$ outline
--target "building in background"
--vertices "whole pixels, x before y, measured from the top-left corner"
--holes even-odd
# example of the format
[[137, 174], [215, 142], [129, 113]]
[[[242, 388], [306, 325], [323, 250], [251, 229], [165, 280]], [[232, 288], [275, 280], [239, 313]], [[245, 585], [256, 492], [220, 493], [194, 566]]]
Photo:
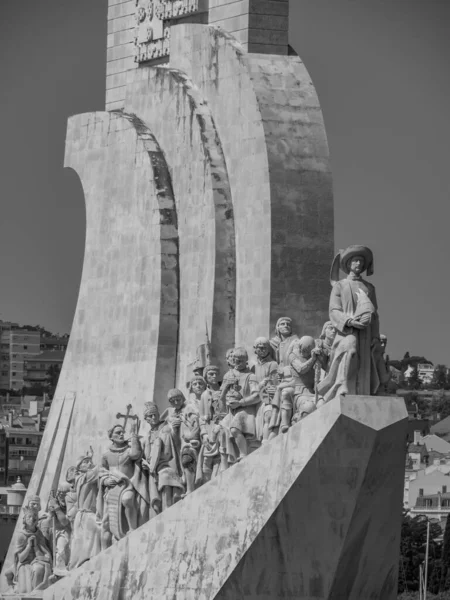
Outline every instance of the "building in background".
[[447, 441], [434, 434], [430, 434], [420, 439], [425, 445], [428, 452], [434, 451], [442, 455], [446, 456], [450, 456], [450, 443]]
[[6, 465], [7, 467], [6, 460], [6, 430], [4, 426], [0, 422], [0, 486], [4, 486], [6, 479], [6, 471], [7, 473]]
[[26, 492], [26, 488], [19, 478], [14, 484], [8, 487], [0, 487], [0, 571], [3, 565], [20, 511]]
[[40, 332], [21, 327], [14, 323], [10, 323], [0, 322], [0, 389], [21, 390], [24, 384], [24, 362], [26, 358], [40, 353]]
[[47, 336], [41, 335], [40, 348], [42, 352], [49, 351], [61, 351], [63, 354], [66, 351], [70, 335], [66, 334], [62, 336]]
[[43, 432], [39, 430], [40, 423], [40, 419], [35, 421], [29, 417], [18, 417], [13, 420], [12, 426], [7, 428], [6, 433], [6, 461], [5, 484], [10, 485], [14, 483], [19, 476], [24, 484], [28, 485], [33, 471], [41, 441]]
[[47, 385], [51, 378], [51, 369], [56, 368], [60, 372], [64, 359], [65, 351], [56, 350], [46, 350], [37, 355], [27, 358], [24, 363], [24, 386], [29, 387], [39, 385]]
[[417, 364], [417, 372], [419, 380], [424, 384], [429, 384], [432, 382], [435, 369], [434, 364]]
[[447, 485], [443, 485], [441, 490], [435, 493], [425, 494], [419, 494], [416, 500], [414, 507], [411, 507], [410, 511], [412, 516], [424, 515], [431, 519], [435, 519], [439, 521], [446, 520], [450, 512], [450, 491], [447, 491]]
[[408, 424], [408, 429], [407, 438], [409, 443], [416, 441], [430, 433], [430, 422], [426, 419], [421, 419], [416, 417], [418, 410], [414, 408], [414, 412], [408, 412], [409, 417]]
[[0, 473], [0, 485], [4, 486], [13, 484], [19, 476], [24, 484], [28, 485], [33, 471], [41, 441], [49, 409], [49, 402], [39, 398], [31, 397], [8, 397], [0, 401], [0, 464], [2, 465]]
[[[417, 501], [420, 497], [436, 496], [439, 494], [447, 494], [450, 490], [450, 474], [437, 470], [427, 473], [424, 470], [417, 473], [415, 478], [409, 481], [408, 506], [412, 516], [419, 514], [424, 514], [422, 500]], [[439, 515], [435, 513], [434, 518], [440, 519]]]
[[[20, 391], [25, 387], [32, 387], [38, 385], [48, 385], [53, 376], [43, 371], [51, 367], [55, 370], [53, 374], [60, 371], [69, 340], [69, 335], [54, 335], [39, 326], [28, 326], [22, 327], [15, 323], [0, 320], [0, 390]], [[42, 360], [32, 360], [38, 357]]]
[[441, 438], [449, 442], [450, 442], [450, 416], [447, 417], [432, 425], [430, 429], [430, 433], [438, 435]]

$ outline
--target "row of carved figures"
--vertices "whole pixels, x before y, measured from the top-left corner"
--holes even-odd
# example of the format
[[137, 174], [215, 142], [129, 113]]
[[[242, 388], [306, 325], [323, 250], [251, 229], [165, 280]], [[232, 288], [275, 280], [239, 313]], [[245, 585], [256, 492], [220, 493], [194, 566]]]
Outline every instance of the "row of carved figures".
[[390, 377], [384, 357], [386, 338], [380, 335], [374, 288], [360, 277], [361, 271], [374, 268], [370, 249], [354, 245], [339, 255], [341, 269], [348, 273], [350, 284], [334, 285], [330, 302], [330, 320], [324, 325], [319, 339], [296, 335], [290, 317], [279, 318], [273, 339], [261, 337], [254, 341], [255, 362], [249, 366], [247, 351], [241, 347], [230, 349], [226, 356], [229, 369], [221, 378], [218, 367], [209, 365], [190, 379], [188, 398], [178, 388], [168, 391], [169, 407], [161, 415], [156, 403], [146, 402], [143, 417], [150, 427], [146, 436], [139, 436], [140, 418], [131, 414], [130, 404], [123, 423], [116, 423], [108, 432], [110, 446], [98, 465], [94, 463], [92, 450], [82, 456], [67, 471], [65, 481], [50, 499], [47, 513], [39, 515], [40, 498], [31, 498], [24, 512], [23, 528], [17, 539], [14, 569], [7, 575], [18, 593], [25, 593], [47, 584], [82, 564], [90, 558], [235, 464], [277, 435], [286, 433], [290, 427], [336, 396], [348, 393], [378, 394]]

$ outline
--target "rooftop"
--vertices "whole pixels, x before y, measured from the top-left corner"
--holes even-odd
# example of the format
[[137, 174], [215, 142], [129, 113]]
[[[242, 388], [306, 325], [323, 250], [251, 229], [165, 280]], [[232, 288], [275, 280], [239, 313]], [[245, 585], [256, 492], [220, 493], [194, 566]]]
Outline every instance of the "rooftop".
[[42, 362], [62, 362], [65, 356], [65, 352], [58, 350], [47, 350], [37, 355], [31, 356], [26, 358], [26, 362], [29, 363], [33, 362], [37, 363]]
[[410, 443], [408, 446], [408, 453], [415, 452], [427, 452], [427, 448], [426, 448], [425, 444], [422, 443], [418, 444], [414, 443]]
[[448, 416], [432, 426], [431, 428], [431, 432], [437, 434], [442, 433], [446, 433], [450, 432], [450, 416]]
[[417, 497], [419, 498], [428, 499], [439, 499], [437, 498], [446, 499], [450, 499], [450, 492], [445, 492], [443, 493], [428, 494], [421, 496]]
[[53, 336], [51, 337], [41, 337], [41, 345], [67, 345], [68, 343], [69, 337], [61, 337]]

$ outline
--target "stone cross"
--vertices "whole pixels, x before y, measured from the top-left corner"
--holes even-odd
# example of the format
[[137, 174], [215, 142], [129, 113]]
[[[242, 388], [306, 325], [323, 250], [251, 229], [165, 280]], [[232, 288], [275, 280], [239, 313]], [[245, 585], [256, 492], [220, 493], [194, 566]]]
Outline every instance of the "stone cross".
[[129, 404], [126, 406], [127, 410], [126, 414], [123, 414], [119, 412], [116, 415], [116, 419], [123, 419], [124, 421], [123, 425], [123, 429], [125, 432], [128, 420], [134, 420], [134, 421], [138, 420], [138, 416], [136, 415], [131, 415], [132, 406], [133, 405]]
[[288, 55], [288, 30], [289, 0], [109, 0], [108, 17], [106, 105], [107, 110], [121, 109], [123, 105], [128, 71], [144, 65], [167, 63], [170, 59], [170, 28], [178, 23], [199, 23], [219, 27], [232, 34], [247, 52], [254, 53]]

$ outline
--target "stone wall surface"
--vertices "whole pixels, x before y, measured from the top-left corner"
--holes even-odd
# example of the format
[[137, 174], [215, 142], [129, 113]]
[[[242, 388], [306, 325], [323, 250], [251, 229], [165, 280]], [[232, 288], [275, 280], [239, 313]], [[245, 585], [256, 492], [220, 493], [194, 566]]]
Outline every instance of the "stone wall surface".
[[[73, 169], [80, 178], [86, 201], [86, 242], [82, 277], [74, 320], [63, 366], [28, 494], [39, 494], [45, 509], [51, 488], [57, 488], [60, 474], [92, 446], [97, 461], [107, 445], [107, 431], [114, 423], [116, 413], [123, 412], [129, 402], [141, 417], [145, 401], [164, 396], [174, 385], [177, 359], [179, 312], [179, 251], [177, 221], [169, 170], [158, 144], [143, 123], [133, 116], [106, 112], [96, 112], [72, 117], [69, 121], [66, 144], [65, 166]], [[67, 411], [68, 396], [73, 398], [70, 408], [70, 418], [63, 424], [60, 416]], [[7, 561], [11, 565], [14, 538]]]
[[337, 398], [291, 428], [287, 434], [279, 436], [224, 473], [84, 565], [44, 592], [44, 600], [153, 600], [164, 598], [183, 600], [234, 600], [290, 598], [359, 600], [363, 598], [394, 600], [396, 593], [403, 483], [407, 413], [402, 399], [349, 396], [343, 399]]
[[[173, 386], [178, 332], [177, 232], [176, 221], [163, 222], [161, 209], [167, 218], [174, 209], [169, 182], [164, 190], [164, 157], [146, 129], [136, 120], [116, 113], [94, 113], [70, 118], [68, 131], [65, 164], [75, 170], [81, 179], [86, 201], [86, 245], [81, 286], [71, 335], [57, 391], [57, 399], [72, 391], [76, 391], [77, 398], [64, 462], [69, 466], [77, 456], [92, 446], [98, 459], [105, 446], [107, 429], [112, 426], [117, 412], [123, 412], [128, 401], [141, 413], [144, 402]], [[161, 293], [165, 299], [164, 312], [160, 319]], [[165, 324], [164, 338], [160, 329], [160, 322]], [[155, 169], [158, 158], [161, 168]]]
[[155, 134], [171, 170], [174, 194], [178, 215], [180, 246], [180, 329], [177, 376], [178, 385], [183, 388], [191, 375], [196, 348], [205, 341], [207, 332], [211, 339], [212, 361], [225, 369], [225, 351], [234, 345], [235, 328], [236, 270], [235, 222], [228, 171], [219, 136], [209, 107], [203, 97], [183, 72], [165, 67], [156, 67], [149, 69], [138, 69], [126, 92], [125, 112], [137, 114]]
[[205, 97], [213, 115], [227, 164], [235, 213], [237, 269], [236, 343], [247, 345], [259, 335], [269, 335], [279, 317], [288, 315], [293, 318], [302, 334], [318, 335], [320, 324], [327, 320], [329, 291], [328, 272], [334, 251], [332, 183], [326, 134], [317, 94], [305, 67], [297, 56], [270, 56], [259, 54], [246, 54], [232, 36], [218, 29], [196, 25], [177, 25], [172, 28], [171, 65], [186, 72]]
[[209, 24], [221, 28], [234, 36], [242, 45], [246, 52], [265, 53], [275, 55], [288, 55], [288, 26], [289, 4], [288, 0], [209, 0]]
[[271, 194], [271, 325], [274, 326], [278, 317], [289, 314], [296, 318], [300, 333], [314, 336], [318, 334], [317, 326], [328, 319], [328, 301], [330, 286], [327, 274], [334, 247], [334, 218], [332, 181], [327, 140], [323, 118], [316, 92], [305, 66], [297, 56], [269, 56], [253, 54], [248, 57], [250, 75], [258, 100], [268, 153], [270, 190]]
[[[233, 35], [241, 44], [243, 49], [249, 53], [262, 53], [276, 55], [288, 55], [288, 28], [289, 6], [288, 0], [203, 0], [198, 3], [199, 11], [190, 16], [178, 19], [172, 23], [208, 23]], [[138, 0], [108, 0], [108, 6], [106, 88], [106, 110], [114, 110], [124, 108], [127, 85], [139, 64], [136, 60], [136, 51], [135, 42], [137, 21], [136, 14]], [[152, 61], [152, 64], [165, 63], [170, 58], [165, 56]], [[142, 1], [141, 6], [149, 6], [151, 0], [147, 4]], [[170, 54], [172, 54], [172, 40], [170, 40]], [[191, 5], [184, 0], [186, 7]]]
[[136, 0], [108, 0], [108, 6], [106, 74], [106, 110], [115, 110], [123, 107], [127, 81], [130, 72], [134, 71], [138, 66], [134, 59], [135, 53], [135, 48], [134, 44], [136, 23]]

